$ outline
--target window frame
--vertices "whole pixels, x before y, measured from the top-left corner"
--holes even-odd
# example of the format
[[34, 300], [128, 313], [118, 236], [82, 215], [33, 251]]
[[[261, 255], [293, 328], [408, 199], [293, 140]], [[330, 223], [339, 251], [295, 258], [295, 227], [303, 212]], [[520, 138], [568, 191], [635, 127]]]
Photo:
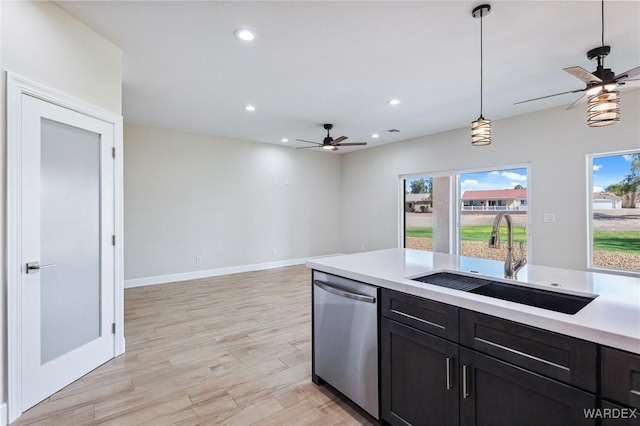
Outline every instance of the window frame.
[[528, 161], [527, 163], [520, 163], [488, 167], [461, 170], [457, 172], [456, 179], [456, 197], [457, 207], [455, 235], [455, 241], [457, 242], [455, 246], [456, 250], [454, 254], [461, 255], [461, 213], [460, 204], [462, 201], [461, 175], [463, 174], [510, 170], [515, 169], [526, 169], [527, 179], [527, 196], [526, 200], [527, 210], [526, 228], [527, 242], [527, 262], [532, 264], [532, 243], [530, 230], [531, 226], [530, 204], [531, 194], [531, 166]]
[[631, 154], [640, 154], [640, 149], [631, 149], [633, 150], [612, 151], [589, 154], [586, 155], [587, 195], [586, 199], [587, 205], [585, 211], [586, 211], [587, 249], [586, 253], [587, 259], [587, 271], [622, 275], [634, 277], [640, 277], [640, 270], [636, 270], [617, 268], [595, 265], [594, 262], [594, 251], [593, 247], [594, 243], [593, 210], [594, 176], [593, 172], [594, 160], [598, 158], [619, 156]]
[[[449, 194], [450, 198], [453, 197], [453, 190], [455, 190], [455, 172], [451, 171], [442, 171], [434, 173], [415, 173], [403, 175], [399, 175], [400, 196], [399, 199], [399, 221], [398, 244], [398, 248], [406, 248], [406, 216], [404, 208], [405, 200], [405, 190], [406, 180], [412, 179], [448, 177], [450, 181], [449, 184]], [[454, 219], [455, 220], [452, 209], [452, 203], [449, 203], [449, 233], [448, 237], [449, 241], [449, 247], [453, 247], [455, 241], [451, 231], [455, 225]]]
[[527, 212], [526, 228], [527, 240], [527, 259], [530, 264], [533, 258], [532, 242], [530, 230], [531, 226], [531, 190], [532, 174], [530, 162], [477, 168], [449, 170], [434, 172], [415, 173], [399, 175], [399, 211], [398, 244], [398, 248], [406, 248], [406, 218], [404, 209], [405, 195], [405, 181], [410, 179], [448, 177], [450, 178], [450, 183], [449, 194], [450, 198], [449, 209], [449, 254], [461, 255], [461, 210], [460, 206], [462, 194], [461, 185], [461, 175], [463, 174], [510, 170], [515, 169], [526, 169], [527, 177], [527, 196], [526, 200]]

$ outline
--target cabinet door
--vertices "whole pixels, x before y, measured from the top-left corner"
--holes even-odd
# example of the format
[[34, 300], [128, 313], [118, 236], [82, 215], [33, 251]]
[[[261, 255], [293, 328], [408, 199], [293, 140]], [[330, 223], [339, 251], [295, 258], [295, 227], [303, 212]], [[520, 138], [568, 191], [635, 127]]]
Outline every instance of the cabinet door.
[[462, 425], [495, 426], [538, 426], [595, 425], [595, 420], [586, 418], [585, 409], [596, 408], [596, 399], [594, 395], [493, 358], [465, 348], [460, 348], [461, 380], [460, 416]]
[[458, 346], [445, 340], [382, 317], [381, 324], [381, 418], [392, 425], [441, 425], [454, 426], [459, 424], [459, 381], [457, 376]]
[[628, 406], [640, 409], [640, 356], [611, 348], [603, 347], [601, 353], [601, 357], [602, 397], [606, 398]]

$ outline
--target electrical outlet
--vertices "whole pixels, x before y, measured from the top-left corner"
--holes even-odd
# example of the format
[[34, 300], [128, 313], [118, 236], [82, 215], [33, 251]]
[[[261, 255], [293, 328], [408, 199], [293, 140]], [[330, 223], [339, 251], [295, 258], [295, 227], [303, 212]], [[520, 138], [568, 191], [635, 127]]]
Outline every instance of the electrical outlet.
[[555, 221], [555, 214], [544, 214], [543, 217], [543, 221], [546, 223], [554, 223]]
[[272, 253], [275, 257], [276, 256], [278, 255], [278, 251], [277, 248], [272, 248]]
[[196, 260], [195, 260], [197, 264], [203, 263], [202, 262], [202, 257], [200, 256], [196, 256]]
[[364, 252], [365, 250], [365, 246], [363, 243], [360, 247], [360, 250]]

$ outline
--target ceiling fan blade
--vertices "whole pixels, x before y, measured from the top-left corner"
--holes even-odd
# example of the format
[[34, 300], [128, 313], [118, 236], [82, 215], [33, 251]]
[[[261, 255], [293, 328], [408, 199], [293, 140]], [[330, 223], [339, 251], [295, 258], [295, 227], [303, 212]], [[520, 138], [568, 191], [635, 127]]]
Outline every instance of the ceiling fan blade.
[[620, 74], [619, 74], [613, 78], [616, 82], [621, 81], [623, 81], [636, 76], [640, 74], [640, 66], [635, 68], [634, 68]]
[[298, 147], [295, 149], [304, 149], [315, 148], [319, 148], [322, 146], [307, 146], [305, 147]]
[[335, 139], [330, 143], [333, 145], [334, 145], [338, 144], [344, 140], [345, 140], [349, 137], [343, 136], [342, 136]]
[[514, 105], [520, 104], [524, 103], [543, 99], [552, 97], [566, 94], [582, 92], [586, 90], [586, 87], [585, 89], [581, 89], [570, 91], [553, 94], [527, 100], [521, 101], [514, 103]]
[[586, 93], [583, 95], [578, 99], [566, 108], [566, 110], [572, 109], [578, 105], [582, 104], [586, 102], [588, 98], [587, 94]]
[[296, 139], [296, 141], [304, 142], [308, 143], [312, 143], [317, 145], [322, 146], [322, 144], [317, 142], [308, 141], [306, 140]]
[[597, 82], [597, 83], [602, 82], [602, 80], [588, 71], [583, 68], [578, 66], [564, 68], [564, 72], [565, 71], [581, 80], [582, 81], [588, 84], [590, 83]]
[[359, 142], [357, 143], [343, 143], [335, 145], [337, 146], [350, 146], [363, 145], [367, 145], [367, 143], [365, 142]]

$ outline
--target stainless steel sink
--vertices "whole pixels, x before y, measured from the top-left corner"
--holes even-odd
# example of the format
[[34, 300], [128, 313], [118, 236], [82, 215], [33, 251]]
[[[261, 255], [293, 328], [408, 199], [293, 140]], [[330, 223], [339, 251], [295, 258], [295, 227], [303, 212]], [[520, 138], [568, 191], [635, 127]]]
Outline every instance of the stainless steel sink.
[[414, 280], [427, 283], [499, 299], [550, 310], [567, 314], [575, 314], [593, 300], [596, 296], [582, 296], [528, 287], [515, 284], [510, 284], [479, 277], [474, 277], [444, 272], [415, 278]]

